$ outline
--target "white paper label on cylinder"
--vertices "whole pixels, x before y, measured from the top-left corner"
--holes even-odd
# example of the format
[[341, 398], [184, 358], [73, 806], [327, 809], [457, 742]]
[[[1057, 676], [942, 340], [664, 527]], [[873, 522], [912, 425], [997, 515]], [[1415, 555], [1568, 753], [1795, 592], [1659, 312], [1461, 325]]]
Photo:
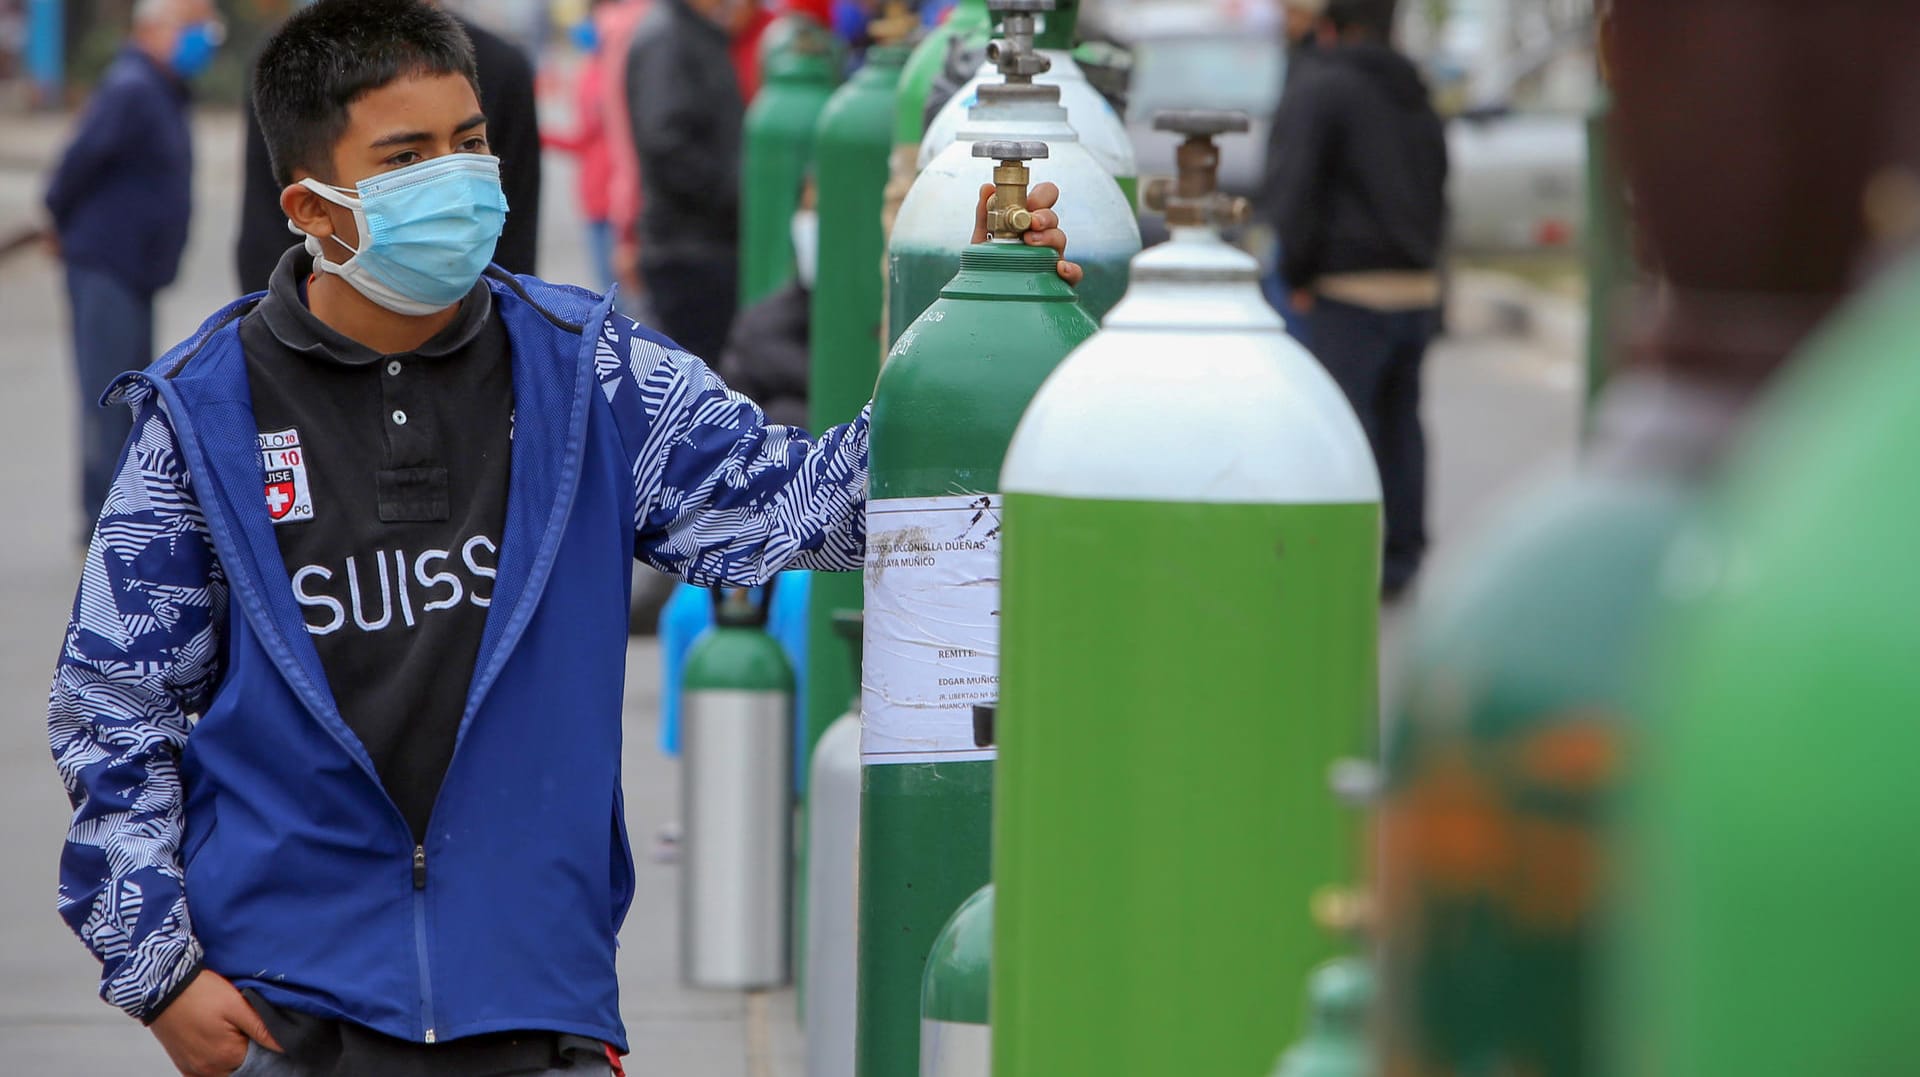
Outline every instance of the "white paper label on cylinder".
[[869, 503], [862, 689], [862, 762], [868, 764], [963, 761], [993, 758], [993, 748], [979, 748], [974, 741], [973, 705], [997, 701], [1001, 496], [972, 494], [939, 497], [876, 500]]

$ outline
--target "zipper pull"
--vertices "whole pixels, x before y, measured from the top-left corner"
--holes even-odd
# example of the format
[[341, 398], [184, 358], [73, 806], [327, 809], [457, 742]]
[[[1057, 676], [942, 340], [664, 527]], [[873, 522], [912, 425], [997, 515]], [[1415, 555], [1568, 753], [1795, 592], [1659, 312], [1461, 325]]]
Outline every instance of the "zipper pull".
[[423, 845], [417, 845], [413, 853], [412, 870], [413, 885], [415, 889], [424, 889], [427, 881], [427, 867], [426, 854]]

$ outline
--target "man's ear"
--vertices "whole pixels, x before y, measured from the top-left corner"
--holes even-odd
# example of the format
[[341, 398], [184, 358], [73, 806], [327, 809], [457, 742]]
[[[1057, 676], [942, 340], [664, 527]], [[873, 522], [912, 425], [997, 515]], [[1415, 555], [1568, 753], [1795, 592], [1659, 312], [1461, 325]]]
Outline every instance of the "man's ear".
[[307, 234], [323, 239], [333, 236], [336, 230], [328, 210], [329, 203], [306, 187], [298, 183], [285, 186], [280, 196], [280, 205], [284, 214], [294, 225]]

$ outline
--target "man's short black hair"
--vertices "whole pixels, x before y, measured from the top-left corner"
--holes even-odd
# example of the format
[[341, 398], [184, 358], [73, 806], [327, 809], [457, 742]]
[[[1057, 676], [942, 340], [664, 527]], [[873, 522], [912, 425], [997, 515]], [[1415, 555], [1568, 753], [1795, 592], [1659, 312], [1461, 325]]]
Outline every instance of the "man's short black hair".
[[1359, 29], [1384, 42], [1391, 38], [1397, 4], [1396, 0], [1329, 0], [1324, 15], [1341, 34], [1353, 29]]
[[362, 95], [401, 78], [438, 75], [464, 75], [479, 94], [473, 48], [465, 31], [450, 15], [419, 0], [321, 0], [291, 16], [266, 45], [256, 66], [252, 96], [277, 183], [290, 184], [297, 168], [330, 180], [332, 148], [347, 128], [349, 106]]

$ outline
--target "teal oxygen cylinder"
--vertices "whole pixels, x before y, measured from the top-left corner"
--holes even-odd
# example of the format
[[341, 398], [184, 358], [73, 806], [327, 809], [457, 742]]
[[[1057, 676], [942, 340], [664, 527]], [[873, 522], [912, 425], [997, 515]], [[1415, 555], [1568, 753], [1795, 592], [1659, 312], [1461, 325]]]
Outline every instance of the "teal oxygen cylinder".
[[1377, 1071], [1366, 1038], [1366, 1026], [1373, 993], [1373, 976], [1367, 963], [1358, 958], [1349, 957], [1333, 960], [1315, 970], [1309, 983], [1309, 1015], [1306, 1035], [1283, 1055], [1272, 1077], [1374, 1077]]
[[793, 675], [782, 648], [765, 630], [772, 585], [768, 585], [757, 597], [747, 589], [715, 590], [715, 625], [690, 650], [683, 675], [682, 742], [681, 956], [683, 980], [692, 987], [723, 989], [767, 988], [784, 984], [789, 978], [790, 885], [793, 823]]
[[921, 1060], [918, 1077], [988, 1077], [990, 1070], [989, 990], [993, 916], [993, 885], [989, 883], [961, 905], [936, 939], [928, 959], [921, 997]]

